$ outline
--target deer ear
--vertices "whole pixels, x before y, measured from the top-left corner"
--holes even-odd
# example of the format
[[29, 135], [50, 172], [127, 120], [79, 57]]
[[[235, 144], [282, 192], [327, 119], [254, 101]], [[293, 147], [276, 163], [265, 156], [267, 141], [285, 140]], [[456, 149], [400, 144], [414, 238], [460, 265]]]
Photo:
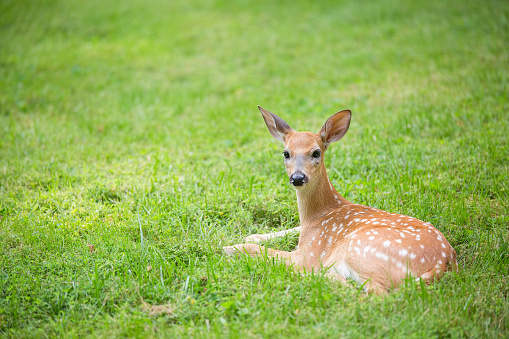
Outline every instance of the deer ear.
[[347, 109], [348, 110], [343, 110], [335, 114], [328, 119], [321, 129], [319, 133], [327, 149], [330, 143], [338, 141], [345, 135], [349, 128], [351, 117], [351, 110]]
[[285, 136], [290, 133], [294, 131], [285, 121], [276, 115], [266, 110], [260, 106], [258, 107], [271, 134], [274, 138], [280, 141], [284, 142]]

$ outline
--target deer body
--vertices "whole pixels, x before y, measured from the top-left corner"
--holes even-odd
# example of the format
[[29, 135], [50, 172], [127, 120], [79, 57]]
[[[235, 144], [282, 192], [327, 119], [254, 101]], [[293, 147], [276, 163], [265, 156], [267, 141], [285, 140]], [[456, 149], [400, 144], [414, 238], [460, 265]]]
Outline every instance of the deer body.
[[[325, 268], [328, 276], [344, 281], [351, 279], [360, 284], [367, 282], [365, 286], [368, 290], [382, 293], [400, 284], [405, 277], [409, 276], [429, 282], [440, 277], [448, 269], [457, 269], [456, 252], [441, 233], [430, 224], [411, 217], [387, 212], [378, 209], [349, 202], [336, 191], [328, 178], [323, 160], [323, 155], [331, 143], [340, 140], [348, 130], [351, 114], [349, 110], [342, 111], [329, 118], [318, 134], [307, 132], [296, 132], [279, 117], [259, 107], [271, 134], [285, 144], [285, 165], [291, 182], [296, 188], [301, 227], [293, 230], [261, 235], [250, 236], [246, 240], [255, 242], [297, 230], [301, 232], [297, 249], [291, 252], [266, 249], [269, 254], [285, 260], [287, 264], [309, 271]], [[248, 243], [223, 248], [227, 254], [232, 255], [240, 251], [254, 256], [264, 252], [264, 248], [256, 244]]]

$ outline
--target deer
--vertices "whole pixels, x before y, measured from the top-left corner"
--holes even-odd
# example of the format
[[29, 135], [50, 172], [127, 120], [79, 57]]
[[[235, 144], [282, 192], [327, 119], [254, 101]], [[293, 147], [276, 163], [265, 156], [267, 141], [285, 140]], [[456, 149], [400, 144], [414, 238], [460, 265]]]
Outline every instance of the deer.
[[[288, 265], [297, 270], [307, 272], [323, 270], [326, 276], [348, 285], [352, 282], [368, 293], [385, 294], [398, 287], [408, 278], [430, 284], [441, 278], [446, 271], [458, 271], [457, 253], [442, 233], [431, 224], [409, 216], [384, 211], [379, 209], [350, 202], [339, 194], [332, 184], [326, 172], [324, 161], [324, 155], [331, 143], [341, 140], [349, 129], [352, 112], [348, 108], [331, 116], [318, 133], [306, 132], [296, 132], [280, 117], [258, 106], [270, 134], [277, 140], [284, 143], [284, 162], [290, 183], [296, 190], [300, 226], [289, 230], [265, 234], [256, 234], [248, 236], [243, 244], [223, 247], [224, 253], [229, 256], [244, 255], [256, 256], [267, 255], [282, 260]], [[292, 232], [300, 232], [298, 244], [295, 250], [290, 252], [266, 248], [258, 243], [264, 240], [283, 236]]]

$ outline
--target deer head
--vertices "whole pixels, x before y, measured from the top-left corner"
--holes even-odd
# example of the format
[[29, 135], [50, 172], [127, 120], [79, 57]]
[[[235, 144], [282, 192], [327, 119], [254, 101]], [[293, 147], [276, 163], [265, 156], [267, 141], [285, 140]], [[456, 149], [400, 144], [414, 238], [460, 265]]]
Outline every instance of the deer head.
[[332, 142], [339, 141], [347, 132], [350, 124], [351, 114], [351, 110], [343, 110], [335, 114], [328, 119], [318, 133], [304, 132], [295, 132], [283, 119], [259, 106], [258, 107], [271, 134], [276, 139], [284, 143], [284, 162], [291, 184], [298, 189], [302, 189], [307, 186], [313, 186], [318, 179], [325, 175], [324, 154]]

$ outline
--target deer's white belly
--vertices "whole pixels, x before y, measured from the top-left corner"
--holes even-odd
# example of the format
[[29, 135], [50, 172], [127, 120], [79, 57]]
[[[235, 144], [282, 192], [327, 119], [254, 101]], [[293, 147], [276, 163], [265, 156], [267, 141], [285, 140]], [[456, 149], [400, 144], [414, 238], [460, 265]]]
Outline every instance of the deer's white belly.
[[343, 261], [342, 262], [334, 264], [329, 271], [330, 272], [334, 272], [340, 275], [344, 278], [347, 279], [351, 279], [358, 283], [363, 283], [363, 282], [359, 275], [352, 269]]

